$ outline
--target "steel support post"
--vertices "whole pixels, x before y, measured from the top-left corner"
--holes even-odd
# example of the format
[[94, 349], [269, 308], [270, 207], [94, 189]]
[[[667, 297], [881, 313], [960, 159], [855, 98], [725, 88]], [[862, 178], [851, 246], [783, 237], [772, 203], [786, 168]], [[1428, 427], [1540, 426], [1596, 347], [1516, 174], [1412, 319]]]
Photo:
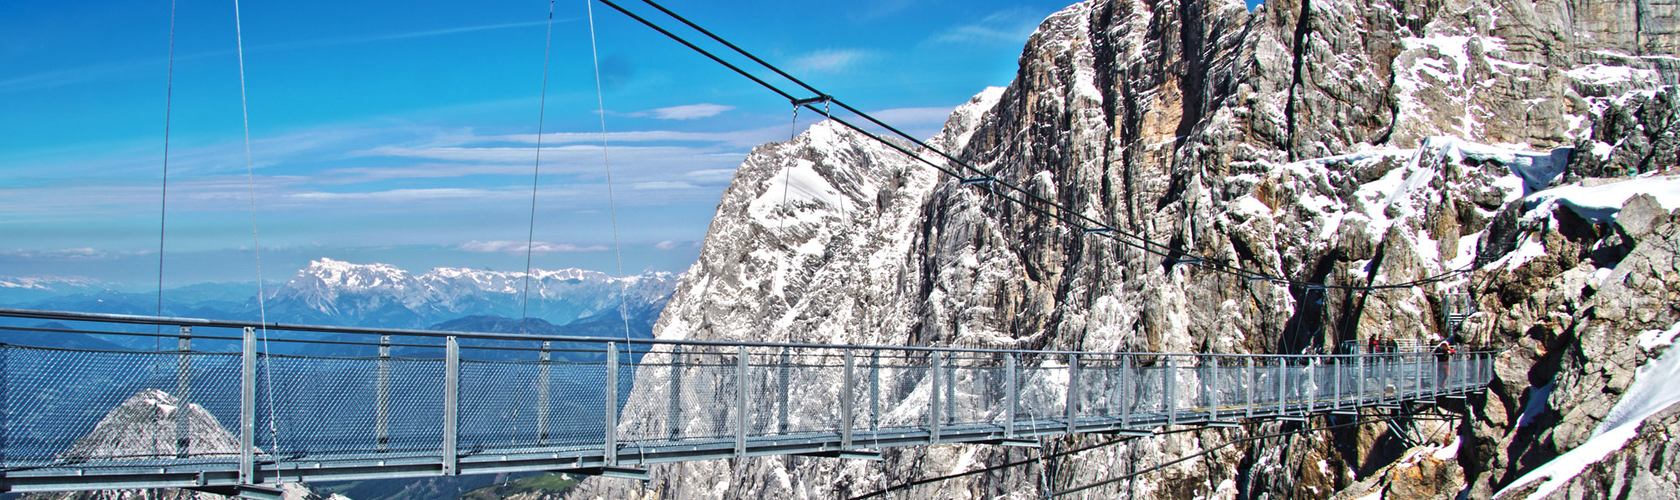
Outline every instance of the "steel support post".
[[1124, 428], [1130, 426], [1130, 417], [1132, 402], [1130, 386], [1131, 379], [1134, 378], [1131, 372], [1131, 361], [1129, 355], [1123, 354], [1120, 357], [1120, 369], [1118, 390], [1122, 391], [1120, 400], [1121, 410], [1121, 426]]
[[1247, 418], [1253, 419], [1256, 404], [1255, 397], [1255, 387], [1258, 383], [1255, 368], [1254, 356], [1245, 356], [1246, 364], [1244, 379], [1245, 381], [1245, 414]]
[[605, 368], [606, 376], [606, 388], [604, 400], [604, 421], [603, 458], [606, 467], [617, 467], [617, 432], [619, 365], [619, 353], [616, 342], [608, 342]]
[[1079, 358], [1077, 354], [1068, 354], [1068, 362], [1069, 377], [1065, 408], [1067, 421], [1066, 425], [1068, 434], [1073, 434], [1077, 432], [1076, 419], [1077, 421], [1078, 404], [1079, 374], [1080, 376]]
[[1319, 358], [1316, 356], [1306, 358], [1302, 373], [1302, 391], [1305, 395], [1307, 413], [1309, 414], [1316, 411], [1318, 403], [1318, 396], [1320, 373], [1322, 368], [1319, 364]]
[[940, 379], [945, 383], [941, 386], [945, 392], [943, 400], [945, 408], [942, 414], [951, 422], [956, 422], [956, 406], [955, 408], [957, 379], [956, 375], [957, 361], [956, 357], [947, 357], [943, 359], [944, 376]]
[[191, 398], [191, 355], [191, 338], [192, 330], [190, 326], [180, 326], [178, 340], [176, 396], [180, 407], [175, 416], [176, 458], [185, 458], [189, 457], [190, 443], [189, 409]]
[[1006, 365], [1005, 374], [1005, 439], [1011, 439], [1015, 438], [1015, 421], [1017, 402], [1017, 361], [1014, 353], [1005, 353], [1005, 360]]
[[377, 451], [383, 453], [389, 451], [389, 425], [391, 342], [390, 335], [381, 335], [378, 350], [377, 372], [376, 377], [377, 394], [376, 399], [376, 437]]
[[855, 355], [853, 349], [847, 348], [844, 352], [843, 357], [844, 361], [843, 382], [841, 397], [841, 450], [852, 450], [852, 436], [855, 419], [854, 411], [855, 401]]
[[749, 356], [745, 346], [737, 346], [736, 403], [736, 413], [735, 454], [736, 458], [744, 458], [746, 449], [747, 415], [747, 384], [749, 368]]
[[1286, 358], [1279, 356], [1276, 363], [1277, 400], [1278, 406], [1277, 415], [1281, 417], [1287, 414], [1286, 397], [1286, 391], [1287, 387], [1286, 382], [1288, 366]]
[[242, 336], [240, 430], [241, 434], [240, 455], [238, 478], [239, 484], [256, 484], [255, 467], [255, 408], [256, 378], [256, 340], [254, 327], [244, 327]]
[[929, 419], [930, 443], [939, 443], [943, 419], [941, 413], [942, 407], [940, 403], [941, 389], [940, 378], [943, 373], [942, 366], [942, 353], [934, 350], [931, 354], [929, 373], [930, 386], [929, 390], [930, 398], [930, 414]]
[[677, 440], [680, 435], [681, 427], [681, 390], [684, 359], [681, 345], [672, 345], [672, 351], [669, 378], [669, 393], [667, 425], [667, 435], [670, 440]]
[[1332, 358], [1333, 367], [1330, 371], [1333, 378], [1332, 382], [1333, 396], [1333, 408], [1339, 410], [1342, 406], [1342, 399], [1343, 393], [1342, 386], [1342, 382], [1346, 374], [1344, 368], [1343, 358], [1337, 357]]
[[458, 420], [460, 373], [459, 346], [457, 336], [447, 336], [446, 341], [444, 408], [442, 466], [443, 475], [458, 475]]
[[1171, 357], [1162, 356], [1162, 362], [1163, 374], [1162, 378], [1168, 426], [1176, 425], [1177, 411], [1177, 402], [1175, 391], [1177, 384], [1177, 374]]
[[1364, 403], [1366, 395], [1366, 355], [1355, 355], [1355, 367], [1356, 374], [1355, 387], [1356, 395], [1354, 403], [1355, 408], [1361, 407]]
[[1416, 355], [1416, 372], [1414, 375], [1415, 384], [1414, 391], [1414, 399], [1422, 399], [1425, 390], [1424, 381], [1425, 362], [1428, 356], [1424, 355]]
[[[788, 430], [789, 410], [789, 393], [791, 389], [791, 358], [789, 349], [785, 347], [781, 351], [780, 356], [779, 379], [780, 383], [777, 389], [778, 424], [777, 426], [778, 434], [786, 434]], [[850, 356], [849, 350], [846, 355]]]
[[550, 419], [551, 365], [551, 342], [543, 340], [539, 354], [538, 395], [537, 407], [538, 424], [538, 446], [546, 446], [549, 437]]
[[1209, 421], [1217, 421], [1219, 417], [1219, 378], [1220, 364], [1217, 356], [1209, 356], [1210, 363], [1207, 387], [1208, 391], [1207, 398]]
[[869, 383], [870, 397], [870, 424], [869, 429], [872, 431], [877, 431], [879, 426], [879, 408], [880, 380], [879, 376], [880, 366], [880, 350], [873, 350], [871, 353]]

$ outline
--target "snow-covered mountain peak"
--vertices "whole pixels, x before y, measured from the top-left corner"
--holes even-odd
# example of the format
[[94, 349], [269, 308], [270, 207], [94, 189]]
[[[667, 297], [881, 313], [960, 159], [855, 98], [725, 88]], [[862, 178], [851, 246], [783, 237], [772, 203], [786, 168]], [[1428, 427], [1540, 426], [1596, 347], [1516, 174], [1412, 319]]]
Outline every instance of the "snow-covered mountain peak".
[[[313, 261], [272, 293], [270, 305], [291, 314], [295, 321], [360, 324], [368, 326], [421, 327], [471, 314], [521, 317], [525, 313], [561, 324], [627, 303], [633, 310], [662, 305], [681, 278], [668, 272], [652, 272], [620, 279], [598, 271], [581, 269], [531, 270], [528, 284], [525, 271], [501, 271], [448, 267], [439, 267], [417, 275], [393, 265], [382, 263], [354, 263], [324, 258]], [[530, 298], [529, 309], [524, 298], [528, 289]]]

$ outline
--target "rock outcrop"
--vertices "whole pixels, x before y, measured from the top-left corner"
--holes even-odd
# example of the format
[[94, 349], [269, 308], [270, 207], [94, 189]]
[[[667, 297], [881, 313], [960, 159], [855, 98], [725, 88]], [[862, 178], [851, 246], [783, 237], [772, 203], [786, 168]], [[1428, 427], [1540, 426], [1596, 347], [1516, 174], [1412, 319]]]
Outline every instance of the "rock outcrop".
[[[1627, 369], [1644, 358], [1615, 344], [1629, 333], [1669, 320], [1660, 285], [1627, 276], [1663, 276], [1650, 253], [1665, 223], [1652, 215], [1611, 235], [1566, 207], [1531, 215], [1525, 196], [1603, 169], [1588, 166], [1574, 146], [1645, 171], [1672, 155], [1668, 93], [1651, 87], [1680, 80], [1674, 57], [1676, 5], [1639, 0], [1602, 3], [1464, 0], [1451, 2], [1280, 0], [1249, 10], [1239, 1], [1153, 2], [1090, 0], [1046, 18], [1023, 51], [1016, 81], [960, 107], [934, 144], [963, 161], [945, 167], [991, 177], [1055, 204], [1016, 205], [1021, 193], [943, 178], [902, 154], [825, 122], [790, 142], [755, 148], [722, 198], [703, 251], [655, 328], [665, 338], [1160, 352], [1296, 353], [1381, 335], [1431, 342], [1451, 336], [1441, 314], [1442, 293], [1473, 293], [1483, 309], [1459, 334], [1469, 341], [1509, 345], [1492, 392], [1446, 411], [1456, 416], [1457, 456], [1397, 466], [1419, 456], [1396, 426], [1308, 433], [1295, 424], [1255, 424], [1243, 429], [1187, 432], [1058, 454], [1104, 443], [1090, 436], [1051, 440], [1040, 453], [968, 445], [897, 449], [878, 465], [792, 457], [685, 463], [654, 468], [648, 484], [584, 481], [571, 498], [834, 498], [864, 494], [930, 477], [1019, 461], [1019, 465], [896, 491], [915, 498], [1038, 497], [1103, 482], [1076, 495], [1178, 498], [1326, 498], [1357, 483], [1387, 496], [1487, 496], [1539, 461], [1586, 438], [1592, 419], [1569, 425], [1553, 411], [1518, 424], [1526, 395], [1556, 380], [1552, 407], [1606, 412]], [[1185, 254], [1303, 282], [1358, 286], [1416, 284], [1385, 290], [1335, 290], [1247, 279], [1179, 261]], [[1125, 243], [1091, 236], [1052, 213], [1071, 213], [1115, 227]], [[637, 393], [664, 394], [660, 373], [638, 372]], [[626, 431], [662, 424], [656, 415], [630, 415], [621, 424]], [[1617, 269], [1610, 281], [1589, 277], [1608, 266]], [[1641, 140], [1624, 140], [1615, 129], [1643, 133]]]

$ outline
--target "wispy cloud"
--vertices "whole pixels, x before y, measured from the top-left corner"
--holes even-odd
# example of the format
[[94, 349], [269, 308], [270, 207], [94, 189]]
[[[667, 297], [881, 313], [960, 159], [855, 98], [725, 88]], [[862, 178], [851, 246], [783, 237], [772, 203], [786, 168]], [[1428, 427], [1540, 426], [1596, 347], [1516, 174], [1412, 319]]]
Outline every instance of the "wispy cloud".
[[632, 188], [639, 190], [658, 190], [689, 189], [698, 188], [699, 186], [688, 182], [674, 181], [650, 181], [636, 183]]
[[732, 106], [707, 103], [701, 103], [660, 108], [628, 114], [627, 116], [640, 117], [651, 117], [662, 120], [691, 120], [712, 117], [736, 108]]
[[654, 245], [655, 248], [661, 250], [672, 250], [678, 248], [680, 245], [680, 243], [673, 240], [665, 240], [659, 242]]
[[827, 49], [813, 52], [796, 58], [793, 62], [793, 67], [798, 70], [812, 72], [840, 73], [849, 71], [857, 65], [865, 63], [875, 58], [874, 54], [868, 51], [856, 49]]
[[[475, 240], [459, 245], [460, 250], [476, 252], [491, 252], [524, 253], [527, 248], [527, 242], [499, 240], [489, 241], [479, 241]], [[569, 243], [533, 242], [529, 247], [531, 252], [538, 253], [560, 253], [605, 251], [611, 249], [602, 245], [579, 246]]]
[[1027, 39], [1045, 17], [1044, 13], [1034, 9], [1018, 7], [997, 11], [973, 23], [953, 27], [932, 36], [926, 42], [933, 44], [1004, 44], [1017, 45]]
[[[787, 126], [783, 125], [744, 130], [720, 132], [689, 132], [654, 130], [650, 131], [632, 131], [610, 132], [605, 135], [609, 143], [657, 142], [684, 142], [717, 143], [728, 146], [739, 147], [750, 147], [769, 142], [787, 140]], [[542, 142], [546, 145], [573, 144], [599, 144], [602, 140], [602, 134], [598, 132], [558, 132], [542, 134]], [[487, 141], [499, 141], [529, 143], [536, 143], [537, 134], [514, 134], [508, 135], [482, 137]]]
[[928, 107], [896, 108], [876, 111], [869, 113], [876, 118], [899, 127], [932, 124], [943, 125], [954, 110], [954, 107]]
[[0, 255], [11, 257], [29, 259], [76, 260], [103, 260], [111, 258], [113, 254], [109, 252], [89, 247], [80, 247], [76, 248], [70, 248], [47, 250], [22, 250], [0, 251]]

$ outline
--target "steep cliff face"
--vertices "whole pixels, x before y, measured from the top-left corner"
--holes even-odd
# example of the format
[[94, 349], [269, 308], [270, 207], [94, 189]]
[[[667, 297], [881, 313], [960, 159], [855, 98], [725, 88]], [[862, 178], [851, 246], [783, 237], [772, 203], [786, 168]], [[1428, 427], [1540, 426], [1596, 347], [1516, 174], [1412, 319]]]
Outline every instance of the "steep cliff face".
[[[1674, 155], [1670, 94], [1640, 90], [1676, 81], [1674, 3], [1498, 2], [1277, 1], [1249, 12], [1240, 1], [1162, 2], [1091, 0], [1048, 17], [1023, 49], [1018, 76], [1007, 90], [985, 92], [956, 112], [937, 144], [992, 177], [1056, 202], [1059, 207], [1012, 205], [993, 188], [940, 177], [901, 154], [825, 123], [790, 142], [756, 148], [725, 193], [702, 253], [655, 329], [666, 338], [1137, 351], [1293, 353], [1378, 334], [1425, 341], [1442, 339], [1441, 295], [1450, 291], [1477, 293], [1485, 310], [1464, 332], [1472, 341], [1512, 342], [1549, 317], [1538, 308], [1516, 315], [1489, 301], [1522, 302], [1537, 289], [1564, 288], [1561, 257], [1534, 258], [1521, 244], [1549, 237], [1592, 249], [1602, 238], [1534, 230], [1523, 198], [1586, 173], [1581, 167], [1560, 181], [1580, 145], [1603, 163], [1649, 170]], [[1238, 437], [1299, 429], [1280, 424], [1174, 434], [1034, 461], [1041, 452], [961, 445], [894, 450], [881, 465], [801, 458], [698, 462], [655, 468], [649, 484], [585, 481], [573, 497], [846, 497], [929, 477], [1013, 461], [1023, 465], [898, 491], [914, 497], [1038, 497], [1139, 471], [1137, 477], [1078, 493], [1094, 497], [1325, 498], [1351, 485], [1391, 492], [1488, 495], [1533, 465], [1501, 464], [1491, 456], [1510, 453], [1514, 426], [1480, 405], [1512, 405], [1536, 378], [1503, 374], [1488, 398], [1440, 415], [1475, 414], [1478, 422], [1447, 427], [1464, 436], [1452, 460], [1406, 448], [1425, 435], [1448, 447], [1451, 435], [1373, 424], [1352, 430], [1284, 436], [1226, 446]], [[1392, 284], [1441, 277], [1422, 286], [1364, 293], [1251, 281], [1177, 260], [1189, 254], [1293, 279], [1340, 285]], [[1047, 217], [1041, 210], [1069, 210], [1132, 234], [1124, 245]], [[1046, 442], [1045, 456], [1099, 443], [1096, 437]], [[663, 394], [661, 374], [639, 372], [635, 391]], [[1424, 469], [1434, 481], [1371, 482], [1372, 477], [1407, 478]], [[657, 424], [658, 415], [632, 415], [625, 429]], [[1637, 141], [1607, 130], [1614, 126], [1641, 134]], [[1202, 459], [1172, 464], [1174, 458], [1203, 453]], [[1565, 253], [1548, 242], [1539, 254]]]

